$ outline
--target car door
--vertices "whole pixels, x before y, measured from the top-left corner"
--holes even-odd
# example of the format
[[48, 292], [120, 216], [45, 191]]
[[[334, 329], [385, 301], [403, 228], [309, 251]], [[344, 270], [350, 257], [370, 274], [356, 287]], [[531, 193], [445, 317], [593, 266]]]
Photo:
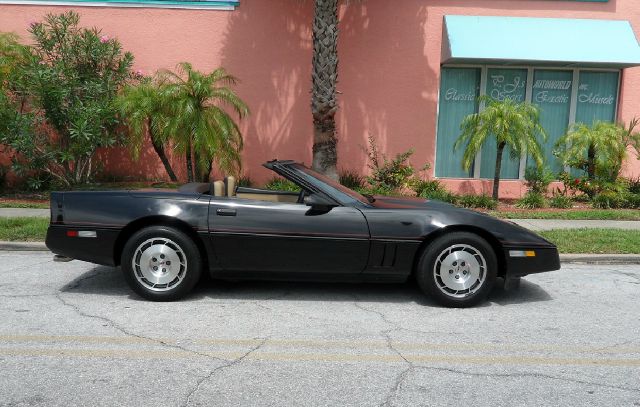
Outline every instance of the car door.
[[219, 267], [225, 271], [238, 271], [302, 273], [360, 273], [367, 264], [369, 249], [369, 230], [363, 214], [356, 208], [341, 206], [331, 208], [325, 211], [315, 211], [304, 204], [281, 202], [270, 202], [247, 199], [212, 199], [209, 212], [209, 230]]

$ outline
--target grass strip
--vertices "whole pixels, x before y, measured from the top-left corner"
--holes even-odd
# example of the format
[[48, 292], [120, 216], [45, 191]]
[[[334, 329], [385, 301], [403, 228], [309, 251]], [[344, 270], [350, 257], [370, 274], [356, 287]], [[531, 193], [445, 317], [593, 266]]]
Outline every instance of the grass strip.
[[49, 209], [49, 203], [27, 202], [0, 201], [0, 208], [10, 208], [31, 209]]
[[509, 211], [505, 212], [493, 211], [489, 214], [504, 219], [550, 219], [573, 220], [627, 220], [640, 221], [640, 210], [628, 209], [594, 210], [577, 210], [555, 211], [548, 211], [542, 210], [520, 211]]
[[16, 217], [14, 218], [0, 218], [0, 241], [44, 241], [49, 223], [49, 218], [25, 217]]
[[540, 232], [541, 235], [558, 246], [560, 253], [572, 254], [576, 253], [597, 254], [640, 254], [640, 231], [634, 230], [612, 229], [600, 229], [585, 228], [581, 229], [560, 229]]

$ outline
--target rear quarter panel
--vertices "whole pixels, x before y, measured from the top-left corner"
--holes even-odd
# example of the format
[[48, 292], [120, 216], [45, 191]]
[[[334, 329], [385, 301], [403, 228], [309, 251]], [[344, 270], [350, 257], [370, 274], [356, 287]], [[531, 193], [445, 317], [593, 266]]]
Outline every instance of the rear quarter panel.
[[[46, 244], [52, 252], [77, 259], [105, 265], [116, 265], [119, 261], [116, 250], [121, 241], [123, 233], [131, 233], [132, 225], [145, 225], [145, 219], [151, 224], [157, 223], [163, 219], [180, 223], [191, 229], [194, 233], [207, 235], [208, 231], [207, 225], [209, 196], [197, 194], [183, 194], [175, 192], [158, 192], [148, 191], [140, 192], [118, 191], [75, 191], [52, 195], [52, 219], [47, 235]], [[96, 238], [68, 237], [66, 233], [70, 230], [80, 230], [96, 231]]]

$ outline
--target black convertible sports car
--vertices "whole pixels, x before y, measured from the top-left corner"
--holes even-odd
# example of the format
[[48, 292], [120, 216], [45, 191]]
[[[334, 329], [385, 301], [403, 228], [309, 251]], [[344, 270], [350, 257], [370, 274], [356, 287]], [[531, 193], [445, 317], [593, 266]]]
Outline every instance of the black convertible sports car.
[[55, 192], [51, 194], [51, 221], [45, 242], [59, 261], [77, 259], [109, 266], [120, 265], [131, 288], [145, 298], [158, 301], [176, 300], [186, 295], [198, 281], [204, 269], [219, 279], [340, 280], [344, 281], [401, 282], [414, 276], [422, 290], [443, 305], [457, 307], [471, 306], [484, 300], [499, 276], [511, 283], [528, 274], [560, 269], [558, 250], [554, 245], [528, 230], [477, 212], [426, 199], [363, 196], [296, 162], [273, 160], [264, 166], [301, 187], [299, 193], [236, 187], [233, 177], [212, 183], [190, 183], [174, 191], [163, 190]]

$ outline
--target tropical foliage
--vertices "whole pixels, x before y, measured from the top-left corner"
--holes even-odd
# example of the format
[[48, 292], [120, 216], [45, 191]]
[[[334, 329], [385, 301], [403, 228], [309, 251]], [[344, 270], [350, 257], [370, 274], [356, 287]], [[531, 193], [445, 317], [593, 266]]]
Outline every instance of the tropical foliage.
[[519, 158], [525, 150], [538, 166], [542, 166], [543, 156], [539, 138], [546, 139], [546, 133], [540, 124], [538, 107], [529, 103], [519, 103], [507, 98], [503, 101], [499, 101], [483, 95], [478, 100], [485, 105], [484, 109], [478, 113], [467, 116], [461, 124], [461, 134], [454, 145], [454, 149], [465, 147], [462, 164], [465, 170], [469, 170], [473, 163], [477, 154], [489, 139], [496, 138], [497, 151], [492, 198], [498, 200], [498, 194], [503, 153], [506, 147], [510, 147], [510, 153], [513, 158]]
[[[17, 61], [18, 66], [7, 70], [8, 63], [3, 63], [3, 75], [9, 74], [10, 88], [3, 93], [0, 143], [7, 145], [17, 153], [13, 158], [13, 169], [19, 174], [37, 174], [41, 172], [67, 186], [84, 183], [91, 179], [95, 169], [94, 157], [98, 148], [112, 146], [120, 142], [116, 131], [118, 123], [114, 101], [118, 91], [130, 77], [133, 55], [123, 51], [119, 41], [102, 34], [97, 28], [80, 28], [78, 14], [72, 11], [61, 14], [48, 14], [43, 21], [31, 24], [29, 31], [32, 37], [33, 45], [25, 49], [24, 57]], [[7, 112], [13, 112], [13, 120], [7, 120]]]
[[[163, 71], [158, 75], [163, 89], [167, 119], [162, 131], [170, 135], [177, 151], [185, 154], [187, 166], [187, 177], [190, 182], [197, 178], [207, 182], [215, 159], [218, 167], [226, 172], [239, 174], [241, 167], [240, 153], [243, 147], [243, 138], [238, 125], [228, 113], [224, 110], [224, 106], [230, 106], [240, 119], [248, 115], [249, 110], [247, 106], [229, 86], [237, 84], [237, 79], [222, 68], [218, 68], [209, 73], [203, 73], [193, 69], [191, 64], [184, 62], [179, 64], [177, 72]], [[192, 161], [192, 153], [195, 160], [195, 167]]]
[[170, 135], [165, 131], [168, 118], [166, 106], [168, 105], [163, 87], [155, 78], [144, 77], [136, 84], [127, 85], [117, 100], [117, 105], [120, 113], [129, 130], [129, 146], [133, 154], [134, 158], [138, 158], [146, 136], [148, 132], [154, 150], [160, 159], [171, 181], [176, 182], [177, 178], [165, 151], [164, 145], [170, 141]]
[[639, 120], [633, 119], [627, 128], [621, 124], [599, 121], [590, 126], [583, 123], [578, 123], [572, 126], [567, 134], [557, 142], [555, 153], [562, 161], [566, 165], [577, 170], [583, 171], [592, 182], [598, 179], [613, 182], [618, 178], [623, 161], [626, 157], [628, 145], [634, 146], [637, 152], [640, 145], [640, 134], [635, 129]]
[[[243, 144], [242, 136], [238, 125], [223, 107], [230, 106], [240, 119], [248, 115], [248, 107], [230, 87], [238, 81], [221, 67], [209, 73], [202, 73], [196, 70], [188, 63], [180, 63], [177, 72], [161, 71], [153, 77], [142, 78], [138, 83], [126, 87], [118, 100], [118, 105], [131, 134], [131, 146], [134, 156], [138, 155], [147, 131], [154, 149], [164, 166], [169, 176], [174, 182], [177, 178], [165, 151], [165, 146], [171, 145], [185, 157], [188, 181], [199, 180], [208, 181], [214, 160], [223, 171], [238, 174], [241, 166], [240, 155]], [[195, 157], [196, 165], [192, 164]]]

